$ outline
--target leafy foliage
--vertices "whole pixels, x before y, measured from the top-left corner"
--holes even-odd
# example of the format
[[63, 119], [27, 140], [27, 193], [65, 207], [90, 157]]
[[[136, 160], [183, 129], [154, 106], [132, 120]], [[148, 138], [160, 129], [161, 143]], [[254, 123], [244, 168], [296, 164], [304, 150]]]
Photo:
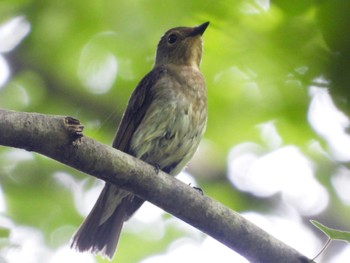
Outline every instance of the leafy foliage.
[[[0, 107], [16, 110], [74, 116], [85, 125], [85, 134], [110, 145], [129, 96], [139, 80], [151, 69], [157, 41], [168, 28], [181, 25], [194, 26], [206, 21], [212, 22], [204, 36], [204, 56], [201, 67], [208, 85], [209, 120], [204, 142], [188, 169], [205, 193], [240, 212], [256, 213], [268, 220], [274, 213], [298, 223], [306, 218], [327, 218], [327, 224], [343, 229], [349, 228], [349, 199], [343, 191], [350, 185], [349, 154], [344, 148], [347, 144], [349, 119], [342, 113], [327, 114], [337, 107], [330, 103], [326, 88], [337, 106], [348, 114], [349, 108], [348, 100], [350, 31], [347, 21], [350, 2], [346, 0], [297, 1], [287, 0], [265, 1], [156, 1], [58, 1], [4, 1], [0, 2], [0, 54], [12, 73], [0, 87]], [[10, 244], [22, 246], [16, 237], [17, 227], [29, 227], [39, 235], [38, 242], [44, 249], [39, 250], [43, 259], [55, 253], [56, 249], [64, 247], [88, 210], [101, 185], [87, 176], [44, 157], [14, 149], [0, 148], [0, 179], [4, 202], [0, 207], [5, 219], [0, 225], [10, 229]], [[137, 262], [151, 255], [167, 251], [169, 245], [183, 236], [200, 243], [205, 237], [164, 214], [146, 223], [138, 219], [127, 224], [116, 257], [119, 262]], [[321, 101], [329, 101], [331, 109], [320, 106], [325, 111], [313, 113], [314, 106]], [[274, 190], [255, 191], [252, 187], [274, 186]], [[16, 19], [10, 34], [4, 33], [4, 28]], [[8, 247], [1, 250], [1, 256], [10, 260]], [[324, 260], [335, 257], [331, 248], [324, 256]], [[295, 231], [300, 235], [294, 240], [302, 240], [304, 231]], [[249, 173], [257, 176], [252, 182], [247, 179]], [[247, 180], [237, 182], [237, 173]], [[338, 131], [330, 135], [324, 130], [331, 129]], [[303, 253], [316, 253], [317, 247], [307, 251]], [[279, 174], [277, 178], [263, 177], [272, 174]], [[5, 70], [0, 70], [0, 75], [5, 75]], [[266, 171], [262, 175], [254, 171]]]
[[315, 220], [311, 220], [311, 223], [323, 232], [331, 239], [335, 240], [339, 240], [343, 241], [350, 242], [350, 232], [346, 231], [343, 231], [335, 229], [329, 228]]

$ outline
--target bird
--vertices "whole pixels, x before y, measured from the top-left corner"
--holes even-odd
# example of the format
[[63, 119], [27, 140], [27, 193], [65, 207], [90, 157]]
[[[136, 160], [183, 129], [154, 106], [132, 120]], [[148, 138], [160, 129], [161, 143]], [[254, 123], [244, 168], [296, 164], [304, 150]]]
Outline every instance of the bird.
[[[138, 84], [131, 95], [113, 141], [113, 147], [142, 160], [175, 177], [185, 167], [196, 151], [205, 131], [207, 123], [207, 96], [205, 80], [199, 69], [201, 63], [203, 48], [202, 36], [210, 22], [206, 22], [198, 26], [192, 27], [176, 27], [168, 30], [161, 38], [157, 47], [155, 61], [153, 68]], [[110, 183], [106, 183], [92, 210], [72, 238], [71, 247], [80, 252], [88, 251], [94, 254], [101, 254], [104, 258], [112, 259], [114, 255], [123, 225], [145, 201], [139, 197]]]

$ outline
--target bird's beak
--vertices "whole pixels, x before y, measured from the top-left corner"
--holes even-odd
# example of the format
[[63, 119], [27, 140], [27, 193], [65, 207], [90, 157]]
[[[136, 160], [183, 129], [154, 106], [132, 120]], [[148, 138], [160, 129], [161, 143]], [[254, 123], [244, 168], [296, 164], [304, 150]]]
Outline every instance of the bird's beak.
[[209, 24], [209, 22], [206, 22], [198, 26], [193, 28], [193, 30], [190, 34], [190, 36], [203, 35], [204, 31], [205, 31]]

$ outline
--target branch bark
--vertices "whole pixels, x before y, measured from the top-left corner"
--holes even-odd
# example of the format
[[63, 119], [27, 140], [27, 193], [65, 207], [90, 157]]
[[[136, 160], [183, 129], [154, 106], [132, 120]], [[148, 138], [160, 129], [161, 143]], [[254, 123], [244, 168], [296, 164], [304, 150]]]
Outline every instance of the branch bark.
[[283, 262], [287, 263], [302, 262], [312, 262], [311, 260], [259, 228], [238, 214], [214, 200], [198, 192], [198, 191], [161, 171], [157, 173], [153, 166], [115, 149], [85, 136], [79, 139], [79, 143], [72, 143], [74, 139], [65, 124], [66, 118], [61, 116], [54, 116], [32, 113], [17, 112], [0, 109], [0, 145], [24, 149], [42, 154], [69, 166], [127, 190], [152, 203], [200, 230], [242, 255], [252, 262]]

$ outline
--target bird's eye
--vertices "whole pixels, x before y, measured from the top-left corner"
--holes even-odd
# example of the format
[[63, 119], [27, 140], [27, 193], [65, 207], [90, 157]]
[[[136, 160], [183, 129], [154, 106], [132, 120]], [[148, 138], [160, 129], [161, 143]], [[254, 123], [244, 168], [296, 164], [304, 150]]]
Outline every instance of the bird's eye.
[[174, 44], [177, 40], [177, 35], [173, 34], [171, 34], [170, 36], [169, 34], [168, 41], [169, 44]]

